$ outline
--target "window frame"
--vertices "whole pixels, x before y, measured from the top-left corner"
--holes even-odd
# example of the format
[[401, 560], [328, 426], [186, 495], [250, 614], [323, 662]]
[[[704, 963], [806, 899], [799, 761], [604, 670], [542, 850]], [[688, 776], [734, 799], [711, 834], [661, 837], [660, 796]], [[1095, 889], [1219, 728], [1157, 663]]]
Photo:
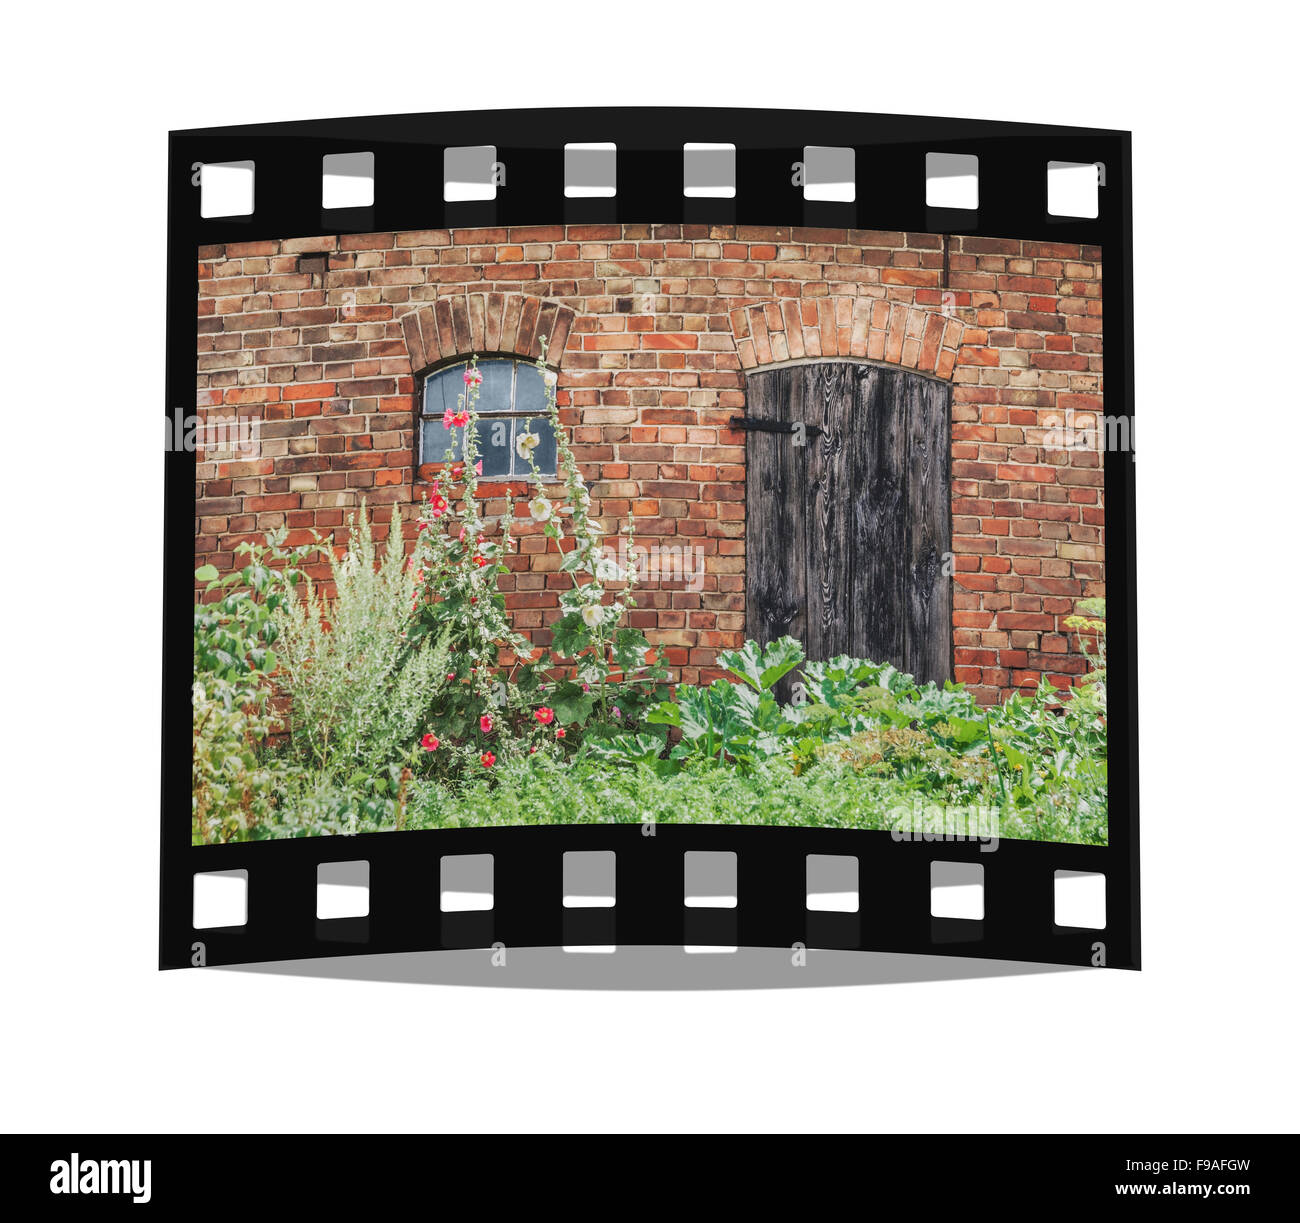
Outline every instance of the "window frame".
[[[427, 411], [427, 393], [430, 380], [449, 371], [470, 366], [471, 356], [461, 355], [421, 371], [419, 394], [416, 409], [416, 469], [444, 464], [443, 456], [431, 457], [425, 454], [424, 425], [426, 421], [441, 421], [441, 414]], [[518, 372], [521, 365], [536, 366], [536, 362], [515, 353], [478, 354], [479, 368], [489, 362], [509, 361], [511, 365], [510, 407], [504, 411], [479, 408], [480, 425], [489, 419], [540, 420], [549, 425], [545, 413], [517, 411]], [[505, 474], [480, 477], [491, 483], [529, 482], [533, 477], [531, 472], [514, 473], [515, 454], [512, 436], [511, 455], [511, 470]], [[558, 453], [551, 470], [541, 469], [543, 479], [558, 478]], [[548, 364], [543, 369], [543, 378], [558, 378], [558, 370]]]

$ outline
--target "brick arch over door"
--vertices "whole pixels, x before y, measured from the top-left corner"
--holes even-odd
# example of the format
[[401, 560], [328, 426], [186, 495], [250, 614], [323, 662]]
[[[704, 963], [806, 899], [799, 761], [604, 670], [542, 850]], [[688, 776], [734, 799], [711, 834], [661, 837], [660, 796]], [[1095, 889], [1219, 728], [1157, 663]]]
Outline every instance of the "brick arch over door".
[[414, 374], [453, 357], [503, 352], [534, 359], [541, 354], [542, 337], [546, 337], [548, 363], [558, 368], [576, 311], [557, 301], [516, 293], [469, 293], [439, 298], [402, 316], [400, 325]]
[[814, 358], [848, 358], [883, 362], [946, 380], [951, 380], [966, 329], [962, 320], [905, 303], [844, 296], [826, 296], [759, 303], [730, 311], [730, 321], [741, 366], [747, 372], [786, 362]]

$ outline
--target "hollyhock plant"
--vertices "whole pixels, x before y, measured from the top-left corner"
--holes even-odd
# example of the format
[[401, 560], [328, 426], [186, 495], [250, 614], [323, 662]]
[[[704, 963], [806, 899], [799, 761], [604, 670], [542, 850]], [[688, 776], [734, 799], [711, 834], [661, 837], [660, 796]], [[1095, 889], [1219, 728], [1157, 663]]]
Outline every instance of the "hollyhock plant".
[[[417, 573], [414, 622], [409, 631], [411, 649], [419, 649], [421, 637], [446, 645], [449, 680], [427, 713], [443, 743], [435, 772], [444, 776], [464, 767], [482, 746], [479, 735], [493, 736], [493, 762], [525, 754], [537, 729], [585, 728], [593, 718], [610, 723], [613, 695], [623, 716], [618, 725], [636, 724], [638, 710], [663, 697], [664, 667], [651, 659], [643, 633], [625, 624], [635, 573], [610, 559], [601, 527], [591, 515], [592, 500], [559, 419], [554, 376], [546, 370], [540, 358], [546, 401], [546, 423], [555, 436], [558, 477], [545, 477], [537, 467], [541, 431], [529, 422], [515, 437], [515, 450], [529, 466], [531, 487], [526, 510], [532, 526], [561, 553], [559, 573], [569, 575], [570, 588], [560, 591], [560, 619], [553, 624], [550, 649], [539, 648], [513, 628], [500, 581], [518, 553], [514, 497], [493, 503], [480, 496], [481, 461], [477, 404], [484, 383], [475, 357], [465, 366], [464, 391], [442, 418], [450, 434], [442, 471], [432, 479], [414, 541], [412, 573]], [[546, 681], [545, 704], [537, 699]]]
[[426, 733], [421, 740], [421, 746], [425, 752], [432, 752], [437, 750], [440, 744], [440, 740], [436, 736], [431, 733]]
[[[615, 676], [618, 684], [621, 708], [634, 710], [656, 703], [665, 696], [666, 667], [651, 659], [649, 644], [641, 631], [623, 623], [627, 612], [637, 606], [633, 593], [636, 576], [634, 566], [622, 567], [608, 555], [603, 529], [592, 515], [592, 499], [560, 419], [555, 374], [545, 367], [545, 337], [536, 364], [543, 380], [547, 420], [555, 439], [558, 476], [549, 478], [538, 468], [536, 436], [530, 429], [517, 440], [517, 451], [528, 464], [535, 495], [528, 501], [528, 513], [562, 552], [561, 573], [567, 573], [573, 586], [560, 594], [561, 618], [552, 625], [551, 663], [572, 668], [572, 678], [562, 683], [552, 704], [564, 703], [564, 721], [582, 724], [595, 712], [607, 722]], [[548, 482], [563, 484], [565, 504], [557, 505], [548, 492]], [[606, 588], [612, 583], [622, 583], [616, 595]], [[624, 530], [631, 547], [631, 519]]]
[[[476, 733], [495, 735], [493, 759], [524, 749], [515, 736], [528, 727], [539, 680], [532, 643], [513, 629], [498, 582], [515, 547], [512, 505], [507, 504], [501, 517], [485, 520], [478, 480], [483, 466], [479, 457], [476, 404], [483, 379], [478, 376], [465, 378], [465, 391], [447, 417], [452, 433], [443, 466], [423, 507], [412, 556], [414, 571], [424, 575], [417, 589], [416, 619], [409, 632], [414, 647], [423, 638], [446, 646], [446, 684], [427, 713], [444, 743], [438, 773], [464, 767]], [[479, 373], [473, 360], [467, 372]]]

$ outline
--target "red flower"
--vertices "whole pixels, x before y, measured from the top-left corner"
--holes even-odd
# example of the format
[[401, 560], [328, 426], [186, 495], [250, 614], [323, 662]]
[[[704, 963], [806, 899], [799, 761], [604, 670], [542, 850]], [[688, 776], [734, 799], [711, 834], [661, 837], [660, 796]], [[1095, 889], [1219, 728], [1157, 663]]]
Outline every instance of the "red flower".
[[554, 719], [554, 712], [551, 708], [543, 706], [536, 711], [534, 716], [541, 724], [546, 725], [550, 724]]
[[566, 732], [562, 726], [556, 729], [556, 735], [557, 739], [564, 739]]
[[480, 756], [480, 762], [483, 768], [488, 769], [492, 768], [496, 760], [495, 754], [490, 751], [485, 751]]
[[439, 739], [431, 733], [426, 733], [421, 740], [421, 746], [425, 751], [430, 752], [437, 750], [440, 743]]
[[481, 555], [475, 555], [474, 559], [475, 563], [478, 567], [483, 567], [490, 563], [488, 559]]
[[491, 716], [486, 714], [480, 717], [480, 729], [482, 733], [487, 734], [492, 732], [494, 724]]
[[457, 462], [451, 466], [450, 471], [452, 478], [458, 480], [462, 478], [465, 469], [463, 463]]
[[454, 673], [447, 673], [446, 677], [447, 681], [452, 682], [456, 678]]
[[477, 368], [471, 367], [466, 370], [464, 377], [464, 381], [466, 385], [477, 385], [481, 383], [482, 379], [482, 374]]

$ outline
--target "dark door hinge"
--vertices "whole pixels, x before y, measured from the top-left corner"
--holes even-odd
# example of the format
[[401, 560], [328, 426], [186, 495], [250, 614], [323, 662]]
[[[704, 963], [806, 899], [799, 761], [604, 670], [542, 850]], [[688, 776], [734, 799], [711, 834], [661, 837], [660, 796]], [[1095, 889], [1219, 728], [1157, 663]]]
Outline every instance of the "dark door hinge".
[[730, 417], [729, 426], [732, 430], [750, 430], [781, 434], [792, 434], [801, 428], [806, 436], [816, 438], [824, 431], [818, 426], [801, 422], [786, 422], [748, 416]]

